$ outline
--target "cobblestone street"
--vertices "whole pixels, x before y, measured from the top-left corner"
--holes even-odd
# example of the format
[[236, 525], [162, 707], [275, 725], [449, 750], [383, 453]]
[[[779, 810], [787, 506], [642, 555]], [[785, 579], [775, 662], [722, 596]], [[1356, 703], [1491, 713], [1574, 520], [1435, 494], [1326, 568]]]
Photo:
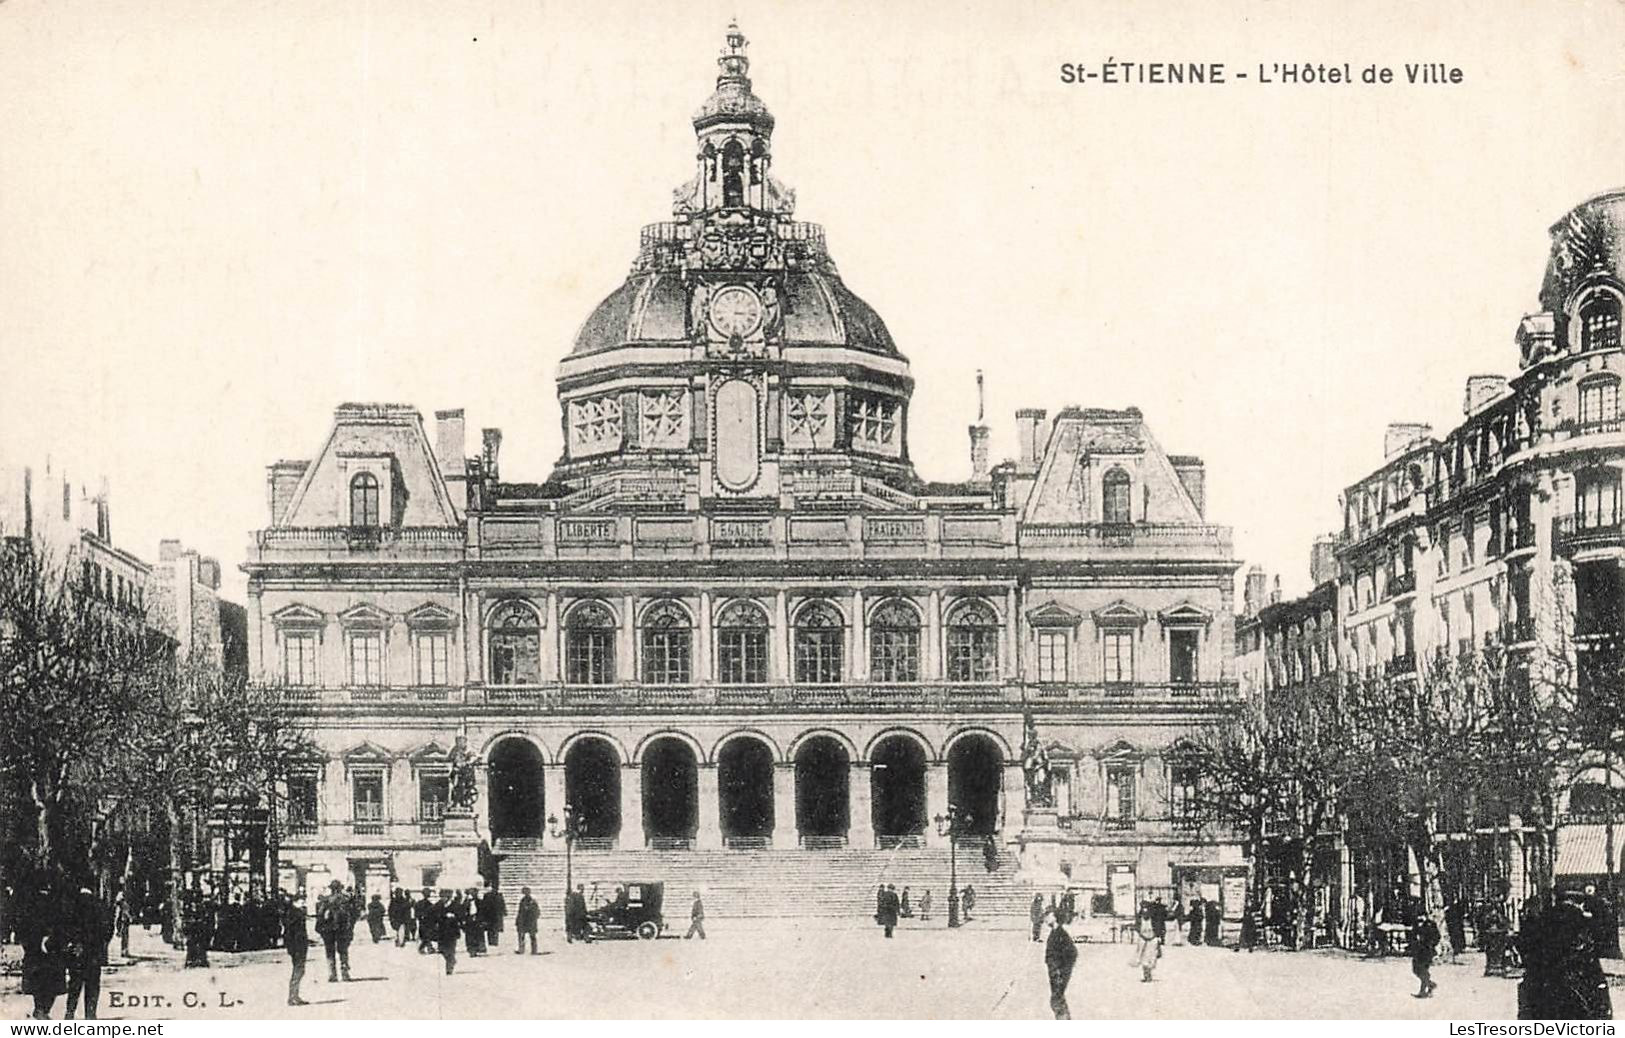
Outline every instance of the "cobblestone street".
[[[634, 1018], [1044, 1018], [1050, 1014], [1041, 947], [1016, 930], [904, 928], [889, 942], [874, 928], [829, 929], [795, 922], [732, 930], [719, 919], [706, 942], [671, 939], [568, 945], [555, 932], [545, 936], [539, 957], [513, 955], [510, 933], [498, 953], [475, 960], [460, 957], [457, 975], [445, 978], [440, 959], [362, 939], [353, 946], [353, 983], [327, 984], [325, 964], [312, 959], [303, 992], [310, 1006], [294, 1009], [285, 1004], [288, 963], [283, 953], [213, 954], [211, 970], [181, 970], [178, 958], [149, 935], [137, 944], [138, 962], [109, 973], [104, 980], [102, 1018], [254, 1019], [539, 1017]], [[1479, 958], [1435, 968], [1440, 990], [1431, 1000], [1416, 1000], [1408, 960], [1369, 960], [1334, 952], [1238, 954], [1229, 950], [1170, 946], [1151, 985], [1141, 984], [1127, 945], [1084, 944], [1068, 997], [1078, 1018], [1262, 1018], [1495, 1019], [1515, 1015], [1515, 980], [1482, 977]], [[11, 977], [1, 1007], [10, 1019], [22, 1018], [26, 1007]]]

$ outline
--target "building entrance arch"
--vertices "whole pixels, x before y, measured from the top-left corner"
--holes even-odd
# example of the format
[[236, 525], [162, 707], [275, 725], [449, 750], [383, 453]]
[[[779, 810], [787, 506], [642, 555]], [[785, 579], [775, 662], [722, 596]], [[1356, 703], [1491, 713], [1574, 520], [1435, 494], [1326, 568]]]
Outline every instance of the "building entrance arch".
[[687, 742], [677, 737], [665, 736], [653, 740], [643, 752], [641, 771], [644, 829], [651, 842], [692, 840], [697, 830], [698, 806], [698, 763], [693, 750]]
[[760, 739], [743, 737], [731, 739], [723, 745], [717, 755], [721, 830], [725, 839], [753, 840], [771, 837], [774, 826], [774, 754]]
[[579, 835], [588, 839], [607, 840], [617, 837], [621, 826], [621, 762], [615, 747], [606, 739], [589, 737], [576, 740], [570, 747], [564, 759], [566, 799], [580, 827]]
[[963, 832], [982, 837], [999, 829], [999, 811], [1002, 786], [1003, 758], [1001, 750], [992, 738], [979, 734], [967, 734], [957, 739], [949, 750], [947, 760], [949, 801], [969, 816]]
[[541, 839], [545, 826], [545, 804], [542, 773], [543, 763], [539, 750], [525, 738], [512, 737], [499, 740], [490, 752], [488, 769], [489, 802], [489, 822], [492, 836], [496, 839]]
[[927, 826], [926, 759], [924, 750], [915, 739], [902, 735], [894, 735], [881, 740], [871, 751], [872, 814], [874, 830], [881, 839], [922, 834]]
[[797, 827], [802, 837], [840, 837], [846, 835], [850, 825], [849, 798], [850, 758], [844, 746], [837, 740], [828, 736], [814, 736], [805, 740], [795, 754], [795, 802]]

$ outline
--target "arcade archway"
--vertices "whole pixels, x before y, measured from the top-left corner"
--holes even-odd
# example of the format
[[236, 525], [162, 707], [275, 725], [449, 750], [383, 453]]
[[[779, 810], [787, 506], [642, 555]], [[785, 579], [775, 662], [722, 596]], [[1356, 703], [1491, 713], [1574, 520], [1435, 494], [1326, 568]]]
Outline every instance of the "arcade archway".
[[993, 739], [985, 735], [969, 734], [955, 740], [947, 756], [949, 801], [968, 814], [967, 834], [982, 836], [993, 833], [998, 828], [1003, 762], [1002, 753]]
[[580, 835], [585, 838], [599, 840], [614, 839], [620, 832], [621, 762], [614, 746], [605, 739], [589, 737], [578, 740], [569, 748], [564, 761], [566, 798], [580, 824]]
[[527, 739], [512, 737], [498, 741], [490, 752], [488, 779], [490, 801], [489, 816], [491, 834], [497, 840], [540, 839], [545, 831], [545, 807], [541, 753]]
[[876, 834], [882, 839], [921, 834], [927, 826], [926, 757], [924, 750], [915, 739], [896, 734], [880, 741], [871, 752], [871, 777], [873, 824]]
[[717, 756], [721, 830], [725, 840], [758, 840], [771, 837], [774, 826], [774, 759], [772, 750], [757, 738], [741, 737], [731, 739], [723, 745]]
[[652, 844], [691, 841], [697, 831], [698, 771], [696, 756], [688, 743], [674, 736], [655, 739], [644, 751], [641, 772], [645, 832]]
[[849, 791], [850, 761], [847, 751], [838, 740], [827, 736], [815, 736], [804, 741], [795, 756], [795, 787], [797, 827], [803, 838], [837, 838], [845, 835], [849, 828]]

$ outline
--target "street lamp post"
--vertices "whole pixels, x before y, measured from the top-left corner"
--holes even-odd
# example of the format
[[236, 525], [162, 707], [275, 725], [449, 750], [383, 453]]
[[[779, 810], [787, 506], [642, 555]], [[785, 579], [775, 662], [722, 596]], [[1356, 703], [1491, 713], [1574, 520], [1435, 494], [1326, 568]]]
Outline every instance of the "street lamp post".
[[956, 805], [949, 803], [946, 814], [938, 814], [934, 819], [939, 835], [945, 835], [949, 838], [950, 848], [950, 886], [948, 894], [948, 912], [947, 927], [954, 928], [961, 926], [960, 911], [960, 897], [957, 885], [957, 837], [963, 827], [969, 823], [971, 817]]
[[566, 855], [566, 872], [565, 893], [567, 897], [573, 889], [572, 859], [574, 842], [580, 834], [581, 820], [576, 814], [572, 806], [567, 803], [564, 807], [564, 816], [562, 825], [557, 815], [550, 815], [547, 820], [551, 837], [555, 839], [561, 838], [565, 841]]

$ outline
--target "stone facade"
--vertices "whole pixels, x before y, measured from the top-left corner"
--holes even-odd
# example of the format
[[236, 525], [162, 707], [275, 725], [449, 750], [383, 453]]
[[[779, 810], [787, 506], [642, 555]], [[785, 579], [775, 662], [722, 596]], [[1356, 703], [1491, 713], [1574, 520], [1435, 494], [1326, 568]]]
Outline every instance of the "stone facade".
[[[471, 458], [462, 411], [437, 412], [433, 434], [411, 407], [344, 404], [316, 457], [270, 467], [270, 524], [255, 535], [248, 560], [250, 665], [258, 680], [282, 684], [291, 708], [313, 717], [324, 754], [296, 784], [282, 854], [288, 867], [420, 885], [477, 864], [457, 811], [446, 809], [460, 739], [479, 773], [472, 828], [501, 858], [558, 853], [567, 816], [586, 847], [823, 851], [946, 843], [937, 821], [958, 812], [961, 834], [1102, 893], [1111, 873], [1166, 892], [1179, 878], [1217, 890], [1219, 870], [1240, 863], [1238, 848], [1177, 818], [1180, 738], [1234, 709], [1231, 532], [1206, 522], [1201, 460], [1165, 454], [1137, 409], [1021, 412], [1019, 458], [988, 468], [986, 427], [972, 427], [973, 478], [956, 484], [923, 481], [908, 460], [909, 366], [878, 315], [841, 282], [818, 226], [790, 221], [794, 195], [769, 175], [773, 119], [751, 91], [743, 37], [733, 31], [715, 93], [696, 118], [698, 172], [676, 195], [672, 222], [646, 226], [631, 275], [586, 320], [558, 375], [565, 453], [545, 483], [502, 479], [499, 430], [485, 430]], [[1036, 750], [1050, 761], [1029, 783], [1023, 760]]]

